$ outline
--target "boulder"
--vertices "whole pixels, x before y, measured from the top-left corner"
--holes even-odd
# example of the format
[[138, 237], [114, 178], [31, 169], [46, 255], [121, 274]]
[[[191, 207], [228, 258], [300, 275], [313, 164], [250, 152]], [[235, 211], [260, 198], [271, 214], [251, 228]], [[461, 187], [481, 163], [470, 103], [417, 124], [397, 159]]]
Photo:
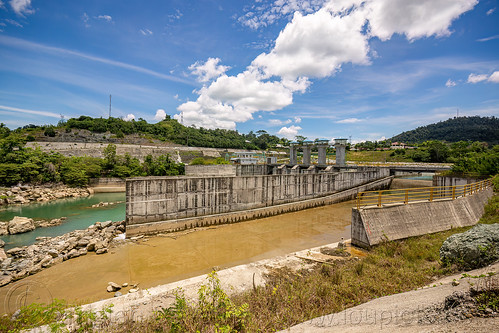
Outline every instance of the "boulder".
[[7, 235], [9, 233], [8, 230], [8, 223], [6, 222], [0, 222], [0, 236]]
[[75, 258], [81, 255], [80, 254], [77, 249], [72, 249], [67, 255], [67, 257], [68, 259]]
[[24, 249], [19, 247], [14, 247], [16, 248], [9, 249], [7, 252], [8, 255], [15, 256], [13, 257], [20, 256], [24, 251]]
[[90, 251], [95, 251], [96, 249], [96, 245], [98, 241], [99, 240], [93, 239], [87, 244], [86, 250], [87, 248], [87, 251], [92, 252]]
[[57, 250], [53, 249], [49, 249], [47, 252], [47, 254], [54, 258], [58, 257], [59, 254]]
[[0, 239], [0, 248], [3, 248], [5, 245], [5, 241], [4, 241]]
[[113, 282], [109, 282], [108, 285], [108, 292], [110, 288], [112, 292], [113, 292], [117, 291], [121, 289], [121, 286], [118, 284]]
[[8, 230], [10, 234], [15, 234], [22, 233], [34, 230], [35, 229], [35, 225], [33, 219], [24, 217], [20, 217], [16, 216], [8, 223]]
[[463, 233], [452, 235], [445, 241], [440, 249], [440, 256], [443, 262], [451, 263], [455, 263], [466, 269], [471, 269], [483, 267], [499, 259], [499, 224], [478, 224], [471, 229]]
[[7, 256], [3, 248], [0, 248], [0, 262], [1, 262], [6, 259], [7, 259]]
[[112, 225], [112, 221], [104, 221], [106, 222], [101, 222], [100, 225], [102, 229], [106, 228]]
[[5, 285], [6, 285], [12, 281], [12, 276], [10, 275], [2, 275], [4, 276], [0, 276], [0, 287], [4, 286]]
[[96, 254], [98, 255], [103, 254], [108, 252], [108, 249], [106, 248], [101, 248], [97, 250], [96, 249]]
[[50, 255], [46, 255], [40, 262], [39, 264], [43, 267], [47, 267], [50, 266], [50, 263], [53, 257]]
[[86, 238], [81, 238], [77, 243], [77, 245], [76, 245], [78, 248], [87, 247], [87, 246], [90, 242], [90, 240]]

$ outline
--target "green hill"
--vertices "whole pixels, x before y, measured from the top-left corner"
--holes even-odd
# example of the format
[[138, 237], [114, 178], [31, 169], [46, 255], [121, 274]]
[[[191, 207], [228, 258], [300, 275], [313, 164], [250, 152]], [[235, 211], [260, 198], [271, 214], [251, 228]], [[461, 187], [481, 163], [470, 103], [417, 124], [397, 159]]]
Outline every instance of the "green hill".
[[473, 116], [469, 117], [458, 117], [425, 126], [419, 127], [413, 130], [404, 132], [389, 139], [393, 142], [401, 142], [413, 144], [420, 143], [430, 140], [437, 140], [450, 142], [467, 141], [475, 141], [486, 142], [492, 145], [499, 144], [499, 118], [493, 117], [488, 117]]
[[56, 126], [42, 126], [28, 125], [13, 131], [28, 137], [28, 141], [70, 141], [120, 143], [137, 143], [137, 139], [142, 140], [158, 140], [165, 143], [171, 143], [188, 146], [237, 149], [265, 149], [274, 147], [278, 144], [286, 145], [288, 140], [272, 135], [262, 130], [255, 133], [242, 134], [234, 130], [197, 128], [184, 126], [175, 120], [169, 117], [153, 125], [142, 119], [129, 121], [125, 121], [119, 118], [94, 118], [86, 116], [81, 116], [62, 121]]

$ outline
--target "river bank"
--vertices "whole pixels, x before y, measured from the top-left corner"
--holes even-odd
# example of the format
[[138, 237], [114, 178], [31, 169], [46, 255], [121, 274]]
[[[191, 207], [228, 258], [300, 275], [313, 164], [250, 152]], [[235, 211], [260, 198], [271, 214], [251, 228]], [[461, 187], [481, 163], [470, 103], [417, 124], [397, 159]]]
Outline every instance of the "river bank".
[[95, 252], [96, 255], [103, 254], [108, 252], [108, 247], [112, 247], [114, 243], [119, 241], [114, 239], [125, 232], [125, 227], [124, 221], [115, 223], [108, 221], [103, 223], [99, 222], [92, 225], [85, 230], [78, 230], [56, 237], [41, 237], [37, 238], [37, 243], [29, 246], [17, 247], [4, 251], [2, 243], [0, 249], [0, 265], [1, 269], [0, 280], [0, 287], [4, 286], [10, 283], [38, 273], [44, 269], [71, 259], [86, 255], [90, 252]]
[[46, 202], [59, 199], [71, 197], [73, 198], [90, 196], [91, 190], [84, 188], [69, 187], [61, 183], [48, 183], [50, 184], [38, 185], [29, 185], [29, 184], [10, 187], [5, 188], [5, 187], [0, 188], [0, 206], [17, 205], [27, 204], [35, 202]]

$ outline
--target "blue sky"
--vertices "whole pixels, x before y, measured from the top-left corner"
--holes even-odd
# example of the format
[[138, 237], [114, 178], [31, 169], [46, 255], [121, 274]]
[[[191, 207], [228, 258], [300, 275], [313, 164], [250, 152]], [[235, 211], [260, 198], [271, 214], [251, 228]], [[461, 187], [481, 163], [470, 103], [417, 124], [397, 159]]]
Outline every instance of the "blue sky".
[[13, 128], [30, 124], [56, 124], [60, 119], [81, 116], [108, 117], [109, 95], [112, 94], [112, 115], [126, 119], [141, 118], [154, 123], [167, 114], [188, 125], [234, 129], [243, 133], [260, 130], [292, 139], [297, 134], [310, 139], [344, 137], [357, 141], [388, 138], [403, 131], [459, 115], [499, 116], [499, 1], [453, 0], [332, 0], [276, 0], [238, 1], [234, 0], [162, 1], [68, 1], [0, 0], [0, 121]]

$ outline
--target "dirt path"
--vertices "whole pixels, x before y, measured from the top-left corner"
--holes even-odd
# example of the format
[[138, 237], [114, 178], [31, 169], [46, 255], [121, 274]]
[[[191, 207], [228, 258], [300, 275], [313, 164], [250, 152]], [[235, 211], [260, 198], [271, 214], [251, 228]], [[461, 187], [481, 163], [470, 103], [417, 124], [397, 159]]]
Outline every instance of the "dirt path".
[[[463, 278], [463, 274], [458, 274], [444, 278], [418, 290], [382, 297], [338, 313], [316, 318], [281, 332], [291, 332], [295, 333], [304, 332], [310, 333], [335, 331], [353, 333], [380, 332], [402, 332], [406, 333], [415, 332], [491, 332], [496, 330], [499, 324], [499, 317], [480, 318], [474, 317], [468, 319], [445, 322], [447, 320], [438, 320], [432, 309], [436, 307], [441, 309], [446, 297], [456, 292], [468, 292], [471, 286], [484, 286], [492, 281], [499, 282], [499, 276], [477, 278], [477, 276], [491, 272], [499, 273], [499, 262], [481, 269], [466, 272], [470, 277]], [[454, 279], [459, 281], [459, 285], [453, 287], [452, 283]], [[438, 323], [428, 324], [432, 319]], [[449, 316], [449, 320], [455, 320]]]

